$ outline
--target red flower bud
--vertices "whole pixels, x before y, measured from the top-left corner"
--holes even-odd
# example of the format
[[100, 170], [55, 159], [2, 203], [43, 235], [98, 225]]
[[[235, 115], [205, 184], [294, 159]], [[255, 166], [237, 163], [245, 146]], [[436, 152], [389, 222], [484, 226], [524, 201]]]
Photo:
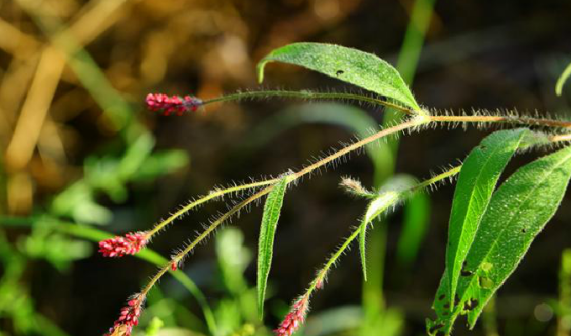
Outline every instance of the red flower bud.
[[198, 107], [204, 103], [200, 99], [193, 97], [188, 96], [181, 97], [177, 96], [173, 96], [169, 97], [168, 95], [160, 93], [149, 93], [146, 98], [146, 104], [148, 109], [152, 111], [158, 112], [162, 112], [166, 117], [172, 113], [176, 113], [177, 115], [181, 115], [185, 112], [196, 111]]
[[134, 233], [130, 233], [124, 236], [119, 236], [109, 239], [104, 240], [99, 242], [99, 252], [105, 257], [121, 257], [127, 254], [132, 255], [136, 254], [145, 246], [148, 241], [148, 237], [146, 232], [136, 232]]
[[138, 325], [140, 315], [142, 310], [142, 306], [144, 302], [144, 297], [138, 296], [133, 299], [129, 301], [127, 306], [121, 309], [119, 318], [115, 321], [114, 325], [107, 334], [104, 334], [104, 336], [130, 336], [132, 332], [133, 327]]
[[304, 296], [293, 304], [291, 311], [287, 315], [279, 326], [274, 332], [276, 336], [291, 336], [304, 322], [305, 318], [308, 308], [308, 297]]

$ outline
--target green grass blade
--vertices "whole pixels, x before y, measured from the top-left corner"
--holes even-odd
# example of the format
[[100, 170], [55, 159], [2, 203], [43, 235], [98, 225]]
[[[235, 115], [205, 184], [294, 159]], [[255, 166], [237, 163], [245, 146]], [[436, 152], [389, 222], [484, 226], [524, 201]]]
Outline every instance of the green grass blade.
[[280, 62], [292, 64], [304, 67], [352, 84], [394, 100], [420, 113], [422, 110], [408, 87], [405, 83], [396, 69], [388, 63], [373, 54], [332, 44], [314, 43], [294, 43], [274, 50], [259, 62], [257, 70], [259, 82], [263, 82], [265, 65], [270, 62]]
[[564, 85], [571, 75], [571, 62], [565, 69], [557, 81], [555, 90], [557, 96], [562, 96], [563, 88]]
[[472, 150], [462, 166], [454, 195], [449, 225], [448, 242], [446, 254], [446, 269], [448, 280], [448, 292], [446, 296], [451, 310], [455, 303], [450, 299], [455, 297], [456, 287], [463, 263], [472, 243], [482, 217], [487, 207], [499, 177], [505, 167], [516, 151], [527, 129], [517, 129], [498, 131], [485, 138], [480, 144]]
[[269, 275], [273, 253], [273, 245], [278, 222], [280, 215], [284, 197], [288, 182], [288, 177], [284, 176], [280, 181], [275, 184], [273, 189], [269, 194], [266, 200], [264, 207], [259, 240], [258, 262], [257, 269], [257, 282], [258, 306], [260, 319], [263, 319], [263, 310], [268, 277]]
[[403, 208], [404, 212], [403, 222], [403, 226], [397, 247], [396, 257], [399, 264], [406, 268], [410, 267], [416, 258], [420, 249], [421, 245], [424, 240], [429, 225], [430, 215], [430, 199], [426, 193], [420, 192], [411, 197], [406, 203]]

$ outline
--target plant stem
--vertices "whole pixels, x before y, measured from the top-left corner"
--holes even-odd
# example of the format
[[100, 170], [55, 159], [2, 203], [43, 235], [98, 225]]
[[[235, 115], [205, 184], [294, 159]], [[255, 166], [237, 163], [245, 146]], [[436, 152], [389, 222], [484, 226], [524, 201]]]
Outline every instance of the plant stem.
[[[351, 244], [359, 235], [363, 227], [369, 224], [369, 222], [363, 221], [351, 234], [337, 250], [318, 273], [316, 277], [312, 282], [305, 295], [310, 295], [317, 287], [317, 285], [323, 282], [325, 277], [330, 269]], [[419, 183], [402, 192], [404, 198], [410, 197], [412, 194], [429, 186], [451, 177], [459, 173], [461, 168], [461, 165], [452, 168], [427, 180]], [[399, 201], [398, 198], [395, 203]]]
[[[173, 256], [169, 262], [161, 268], [158, 272], [141, 291], [140, 294], [143, 298], [159, 280], [159, 279], [173, 267], [178, 267], [178, 265], [195, 247], [212, 233], [217, 228], [227, 220], [246, 206], [257, 200], [268, 193], [273, 189], [275, 184], [273, 184], [250, 196], [239, 203], [226, 213], [213, 222], [197, 237], [180, 252]], [[367, 144], [403, 130], [413, 128], [426, 123], [425, 119], [417, 118], [380, 131], [373, 135], [345, 147], [331, 155], [288, 176], [288, 183], [295, 181], [317, 169]], [[170, 217], [174, 219], [174, 215]], [[269, 183], [273, 182], [263, 181]]]
[[189, 203], [168, 217], [167, 219], [160, 222], [151, 230], [146, 234], [149, 238], [155, 234], [181, 216], [195, 207], [200, 205], [210, 200], [223, 196], [227, 194], [238, 192], [243, 190], [250, 189], [270, 185], [275, 183], [280, 179], [270, 179], [268, 180], [261, 181], [240, 185], [234, 186], [226, 189], [220, 190], [215, 190], [209, 193], [209, 194]]
[[571, 122], [548, 119], [512, 116], [430, 116], [428, 117], [432, 122], [453, 123], [508, 123], [532, 126], [541, 126], [555, 128], [564, 128], [566, 129], [571, 128]]

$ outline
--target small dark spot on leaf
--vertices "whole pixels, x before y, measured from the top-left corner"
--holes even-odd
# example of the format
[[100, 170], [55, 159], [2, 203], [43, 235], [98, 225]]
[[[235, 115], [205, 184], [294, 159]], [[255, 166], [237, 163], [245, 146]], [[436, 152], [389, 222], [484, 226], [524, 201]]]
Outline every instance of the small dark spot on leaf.
[[448, 303], [447, 303], [442, 306], [446, 309], [449, 309], [450, 308], [450, 304]]
[[443, 312], [442, 314], [443, 316], [447, 316], [450, 314], [447, 312]]
[[473, 275], [473, 272], [471, 271], [461, 270], [461, 271], [460, 275], [463, 276], [469, 276]]
[[435, 331], [444, 327], [444, 324], [440, 323], [438, 324], [437, 324], [433, 326], [429, 329], [429, 333], [431, 333], [431, 334], [435, 332]]
[[521, 231], [522, 233], [526, 233], [527, 231], [527, 229], [526, 228], [522, 228]]
[[464, 305], [463, 309], [467, 311], [468, 311], [472, 310], [475, 306], [473, 304], [472, 300], [469, 300], [465, 302], [464, 301]]
[[478, 306], [479, 302], [477, 299], [472, 299], [472, 309]]
[[337, 70], [336, 73], [337, 77], [338, 76], [344, 73], [344, 70]]
[[439, 300], [443, 300], [445, 298], [445, 294], [443, 294], [439, 296], [438, 299]]

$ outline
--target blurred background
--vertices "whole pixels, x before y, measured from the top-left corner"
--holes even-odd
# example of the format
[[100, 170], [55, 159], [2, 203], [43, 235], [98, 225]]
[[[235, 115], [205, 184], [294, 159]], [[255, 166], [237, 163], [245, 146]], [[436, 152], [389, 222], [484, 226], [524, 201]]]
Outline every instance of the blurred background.
[[[146, 93], [193, 94], [205, 99], [242, 89], [256, 89], [255, 65], [269, 50], [296, 41], [329, 42], [373, 52], [397, 66], [423, 105], [441, 109], [516, 108], [521, 112], [548, 112], [568, 118], [571, 89], [569, 84], [559, 98], [554, 93], [555, 82], [571, 59], [571, 1], [329, 0], [0, 0], [0, 323], [0, 335], [102, 335], [112, 325], [128, 296], [138, 291], [172, 251], [194, 235], [211, 216], [228, 208], [224, 202], [213, 202], [185, 216], [155, 240], [141, 258], [104, 259], [96, 253], [96, 241], [117, 234], [145, 230], [191, 198], [235, 181], [246, 181], [299, 168], [312, 157], [394, 118], [390, 111], [345, 104], [289, 102], [282, 99], [211, 106], [181, 117], [164, 117], [145, 110], [143, 104]], [[341, 175], [359, 178], [367, 187], [380, 186], [395, 175], [423, 179], [464, 157], [490, 130], [466, 129], [424, 131], [352, 158], [349, 162], [301, 183], [287, 194], [277, 236], [264, 325], [256, 318], [255, 255], [261, 211], [258, 207], [240, 217], [195, 252], [175, 278], [167, 275], [151, 294], [136, 335], [184, 336], [201, 335], [231, 336], [269, 335], [324, 261], [357, 222], [367, 203], [347, 196], [337, 187]], [[453, 186], [447, 184], [434, 193], [417, 197], [376, 225], [369, 242], [369, 282], [363, 283], [356, 247], [331, 273], [325, 288], [313, 297], [311, 314], [301, 335], [421, 335], [442, 272]], [[571, 255], [570, 202], [568, 198], [471, 334], [459, 320], [455, 335], [570, 335], [571, 323]], [[355, 90], [348, 85], [293, 66], [270, 65], [263, 87], [320, 90]], [[536, 152], [518, 157], [507, 173], [537, 156]]]

